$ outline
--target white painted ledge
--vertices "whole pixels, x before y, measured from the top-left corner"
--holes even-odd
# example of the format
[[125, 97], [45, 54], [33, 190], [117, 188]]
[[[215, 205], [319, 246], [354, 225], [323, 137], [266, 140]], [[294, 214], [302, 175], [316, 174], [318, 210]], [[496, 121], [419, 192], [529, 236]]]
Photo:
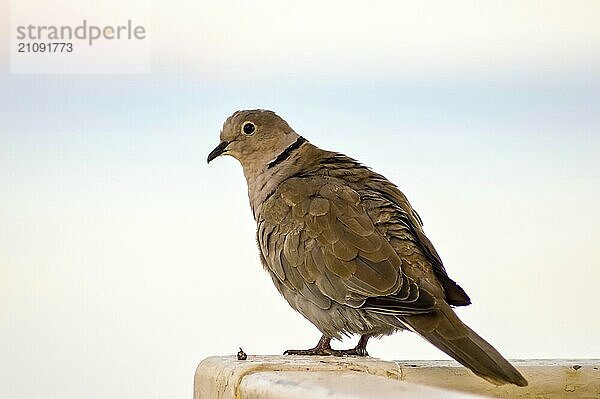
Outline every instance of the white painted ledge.
[[501, 398], [569, 398], [600, 399], [600, 360], [530, 360], [512, 361], [529, 381], [529, 386], [524, 388], [509, 386], [496, 387], [480, 379], [458, 364], [450, 361], [405, 361], [391, 362], [370, 358], [349, 357], [345, 358], [293, 356], [250, 356], [245, 360], [238, 360], [233, 356], [207, 358], [200, 363], [196, 371], [194, 385], [194, 399], [300, 399], [311, 398], [315, 399], [402, 398], [447, 398], [451, 399], [492, 397]]

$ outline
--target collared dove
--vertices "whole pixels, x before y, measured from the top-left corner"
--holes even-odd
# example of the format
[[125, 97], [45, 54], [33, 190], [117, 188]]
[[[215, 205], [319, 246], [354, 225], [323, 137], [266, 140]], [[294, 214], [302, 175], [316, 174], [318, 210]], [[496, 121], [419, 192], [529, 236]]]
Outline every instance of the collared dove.
[[[276, 287], [289, 304], [318, 328], [323, 335], [316, 347], [308, 350], [287, 350], [286, 354], [309, 355], [367, 355], [366, 346], [369, 338], [387, 335], [404, 328], [415, 332], [484, 379], [498, 385], [509, 383], [526, 387], [527, 381], [502, 355], [458, 318], [451, 307], [470, 305], [470, 299], [463, 289], [448, 276], [440, 257], [423, 231], [422, 221], [403, 193], [386, 178], [345, 155], [320, 149], [295, 132], [284, 120], [269, 110], [245, 110], [236, 112], [225, 121], [220, 136], [220, 144], [208, 155], [208, 162], [221, 155], [231, 155], [240, 162], [247, 182], [250, 205], [257, 224], [257, 238], [261, 261]], [[358, 345], [350, 350], [333, 350], [330, 344], [332, 338], [340, 339], [353, 334], [361, 335]]]

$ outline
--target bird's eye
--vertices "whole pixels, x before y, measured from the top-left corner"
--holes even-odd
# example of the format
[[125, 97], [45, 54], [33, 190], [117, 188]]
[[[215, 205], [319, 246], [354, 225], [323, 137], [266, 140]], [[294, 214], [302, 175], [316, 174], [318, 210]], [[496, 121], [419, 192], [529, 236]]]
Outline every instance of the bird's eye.
[[242, 126], [242, 132], [247, 135], [251, 135], [255, 132], [256, 128], [255, 124], [251, 122], [244, 122]]

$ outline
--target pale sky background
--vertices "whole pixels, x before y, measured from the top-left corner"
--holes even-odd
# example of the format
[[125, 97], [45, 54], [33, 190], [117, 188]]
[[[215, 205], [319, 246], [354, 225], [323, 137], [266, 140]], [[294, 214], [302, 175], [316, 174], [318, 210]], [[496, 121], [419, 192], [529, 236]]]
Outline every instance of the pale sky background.
[[[236, 109], [261, 107], [275, 110], [311, 142], [355, 157], [398, 184], [424, 219], [426, 229], [452, 276], [469, 292], [474, 305], [458, 310], [461, 317], [509, 358], [600, 358], [600, 318], [598, 314], [600, 258], [600, 1], [430, 2], [232, 2], [174, 1], [154, 4], [148, 34], [152, 41], [152, 74], [139, 75], [9, 75], [9, 9], [5, 0], [0, 11], [0, 341], [0, 398], [191, 398], [194, 368], [206, 355], [234, 355], [241, 345], [248, 354], [278, 354], [289, 348], [312, 347], [320, 336], [314, 327], [287, 306], [260, 265], [241, 167], [229, 157], [206, 166], [206, 155], [216, 145], [223, 120]], [[443, 353], [408, 332], [369, 343], [370, 354], [387, 359], [444, 359]]]

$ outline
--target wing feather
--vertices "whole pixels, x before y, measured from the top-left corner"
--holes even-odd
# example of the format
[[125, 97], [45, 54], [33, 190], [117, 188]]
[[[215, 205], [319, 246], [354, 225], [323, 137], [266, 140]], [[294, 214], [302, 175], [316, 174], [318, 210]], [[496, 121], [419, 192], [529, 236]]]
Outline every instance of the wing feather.
[[257, 236], [266, 268], [287, 287], [294, 290], [316, 305], [322, 307], [327, 305], [327, 300], [354, 307], [364, 307], [375, 312], [405, 315], [428, 313], [433, 310], [436, 297], [407, 276], [402, 269], [402, 261], [386, 237], [378, 230], [361, 202], [361, 196], [348, 186], [334, 180], [322, 179], [318, 182], [299, 177], [286, 180], [264, 204], [259, 215]]

